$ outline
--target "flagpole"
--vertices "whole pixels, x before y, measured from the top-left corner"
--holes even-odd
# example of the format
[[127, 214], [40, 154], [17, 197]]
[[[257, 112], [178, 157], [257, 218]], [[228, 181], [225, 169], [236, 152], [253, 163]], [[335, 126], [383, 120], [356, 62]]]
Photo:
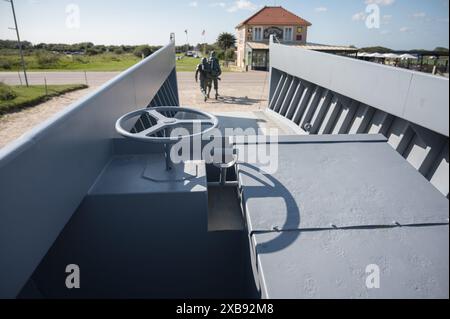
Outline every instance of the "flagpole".
[[186, 54], [189, 50], [189, 42], [188, 31], [186, 28], [185, 32], [186, 34], [187, 47]]
[[203, 33], [203, 43], [204, 41], [203, 46], [203, 55], [206, 55], [206, 30], [204, 30]]

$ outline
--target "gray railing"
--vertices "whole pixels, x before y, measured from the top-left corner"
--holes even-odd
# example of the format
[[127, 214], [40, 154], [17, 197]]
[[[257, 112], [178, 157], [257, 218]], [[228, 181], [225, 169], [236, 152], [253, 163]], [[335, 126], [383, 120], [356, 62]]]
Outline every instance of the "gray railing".
[[173, 35], [170, 43], [152, 55], [110, 81], [95, 92], [75, 103], [62, 112], [10, 145], [0, 151], [0, 298], [14, 298], [20, 290], [78, 207], [101, 171], [112, 155], [113, 149], [112, 138], [117, 136], [114, 129], [116, 120], [125, 113], [150, 106], [163, 104], [178, 105], [178, 93], [175, 68], [175, 45]]
[[447, 197], [449, 193], [449, 79], [430, 75], [323, 53], [277, 44], [271, 41], [270, 47], [271, 75], [269, 106], [270, 110], [292, 121], [308, 134], [383, 134], [389, 139], [389, 143], [425, 177]]

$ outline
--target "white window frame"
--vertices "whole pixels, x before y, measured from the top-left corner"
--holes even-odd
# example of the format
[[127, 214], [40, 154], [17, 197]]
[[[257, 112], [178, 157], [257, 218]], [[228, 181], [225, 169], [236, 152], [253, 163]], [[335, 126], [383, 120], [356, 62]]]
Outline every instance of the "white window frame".
[[[290, 42], [294, 41], [294, 28], [291, 26], [285, 26], [283, 32], [284, 32], [283, 37], [284, 41]], [[290, 30], [290, 36], [288, 39], [287, 34], [287, 30]]]
[[[264, 35], [264, 28], [261, 26], [254, 26], [253, 29], [253, 36], [252, 34], [253, 41], [263, 41]], [[257, 33], [256, 32], [257, 29], [260, 29], [261, 30], [260, 34], [260, 38], [257, 39], [256, 36]]]

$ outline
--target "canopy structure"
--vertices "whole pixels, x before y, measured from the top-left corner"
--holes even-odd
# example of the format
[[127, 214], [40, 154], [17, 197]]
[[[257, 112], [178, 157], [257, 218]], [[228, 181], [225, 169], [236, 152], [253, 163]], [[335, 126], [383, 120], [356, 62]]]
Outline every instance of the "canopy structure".
[[400, 58], [400, 55], [393, 53], [387, 53], [383, 55], [385, 56], [383, 57], [390, 59], [396, 59]]
[[373, 53], [362, 52], [358, 53], [359, 58], [360, 57], [375, 58], [398, 59], [402, 58], [401, 57], [401, 55], [393, 53], [383, 53], [385, 54], [379, 53]]
[[410, 54], [403, 54], [399, 56], [401, 57], [399, 58], [404, 59], [418, 59], [418, 57]]

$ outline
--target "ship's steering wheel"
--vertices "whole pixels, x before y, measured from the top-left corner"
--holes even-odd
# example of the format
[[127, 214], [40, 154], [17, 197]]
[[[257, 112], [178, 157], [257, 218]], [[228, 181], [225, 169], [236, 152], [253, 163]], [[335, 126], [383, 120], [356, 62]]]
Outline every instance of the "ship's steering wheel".
[[[219, 123], [216, 117], [208, 113], [188, 108], [175, 107], [158, 107], [142, 109], [127, 114], [121, 117], [116, 123], [116, 131], [121, 135], [130, 139], [148, 143], [153, 143], [164, 144], [165, 148], [166, 166], [166, 170], [171, 170], [172, 164], [170, 157], [171, 146], [183, 139], [201, 136], [211, 131], [217, 127]], [[190, 126], [194, 127], [196, 125], [200, 125], [200, 130], [187, 135], [171, 135], [169, 132], [176, 128]], [[129, 122], [133, 119], [137, 120], [134, 123], [141, 121], [141, 126], [143, 130], [136, 129], [137, 125], [134, 125], [131, 129], [127, 129]], [[145, 122], [151, 125], [146, 125], [142, 122]], [[208, 124], [208, 127], [203, 127]]]

